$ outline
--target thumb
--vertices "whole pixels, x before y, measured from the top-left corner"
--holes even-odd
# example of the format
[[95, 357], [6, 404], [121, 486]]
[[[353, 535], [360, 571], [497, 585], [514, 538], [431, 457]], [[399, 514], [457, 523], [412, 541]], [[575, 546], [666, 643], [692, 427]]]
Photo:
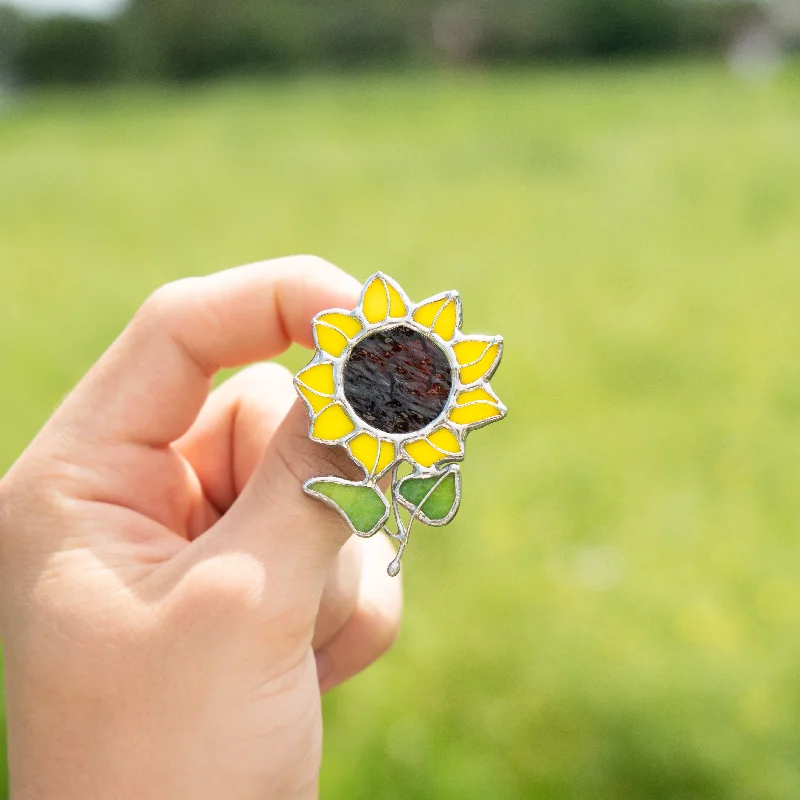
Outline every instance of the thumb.
[[308, 435], [308, 416], [299, 399], [292, 407], [274, 434], [263, 460], [240, 496], [225, 516], [200, 539], [215, 551], [242, 551], [255, 555], [264, 566], [268, 584], [287, 598], [297, 598], [298, 594], [318, 600], [321, 595], [330, 566], [351, 533], [345, 522], [329, 507], [305, 494], [303, 484], [308, 478], [332, 475], [358, 480], [362, 476], [343, 448], [326, 446], [312, 441]]

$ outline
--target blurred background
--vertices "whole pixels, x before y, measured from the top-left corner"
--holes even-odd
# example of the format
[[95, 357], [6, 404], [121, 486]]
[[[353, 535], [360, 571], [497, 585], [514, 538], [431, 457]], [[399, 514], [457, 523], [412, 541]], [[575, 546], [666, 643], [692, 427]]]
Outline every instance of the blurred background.
[[[415, 300], [455, 287], [463, 294], [466, 332], [503, 333], [507, 355], [492, 384], [511, 411], [507, 420], [470, 437], [461, 514], [449, 528], [420, 531], [404, 560], [408, 615], [398, 646], [378, 666], [325, 698], [326, 740], [321, 797], [372, 800], [535, 798], [539, 800], [794, 800], [800, 796], [800, 141], [800, 2], [697, 0], [194, 0], [21, 0], [0, 7], [0, 471], [11, 464], [57, 404], [156, 286], [170, 280], [287, 253], [314, 252], [364, 278], [379, 268], [397, 278]], [[282, 361], [297, 369], [309, 354], [292, 350]], [[0, 760], [0, 797], [7, 797], [4, 762]]]

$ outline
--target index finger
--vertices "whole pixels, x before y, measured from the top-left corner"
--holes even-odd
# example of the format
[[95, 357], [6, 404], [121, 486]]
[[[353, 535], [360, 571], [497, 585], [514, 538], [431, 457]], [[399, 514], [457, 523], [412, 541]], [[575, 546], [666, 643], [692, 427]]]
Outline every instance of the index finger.
[[175, 441], [189, 429], [206, 400], [215, 371], [275, 357], [293, 342], [313, 347], [312, 317], [326, 308], [354, 306], [360, 286], [353, 278], [324, 260], [308, 256], [294, 256], [236, 268], [204, 277], [180, 280], [158, 289], [145, 303], [129, 325], [74, 390], [56, 415], [60, 423], [67, 423], [73, 436], [82, 440], [134, 442], [159, 447]]

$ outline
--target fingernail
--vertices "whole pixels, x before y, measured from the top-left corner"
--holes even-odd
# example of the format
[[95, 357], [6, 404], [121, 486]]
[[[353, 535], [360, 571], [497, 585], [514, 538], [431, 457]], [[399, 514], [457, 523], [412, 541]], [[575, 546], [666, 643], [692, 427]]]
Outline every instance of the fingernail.
[[320, 684], [331, 674], [332, 668], [332, 663], [330, 658], [325, 652], [317, 652], [315, 655], [318, 680]]

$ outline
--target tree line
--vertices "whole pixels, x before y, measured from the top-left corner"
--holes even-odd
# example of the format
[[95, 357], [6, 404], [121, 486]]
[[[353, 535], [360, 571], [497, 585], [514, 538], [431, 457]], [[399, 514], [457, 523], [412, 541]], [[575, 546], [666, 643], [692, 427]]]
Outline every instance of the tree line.
[[35, 19], [0, 5], [0, 77], [24, 84], [112, 82], [122, 80], [193, 81], [234, 73], [281, 72], [318, 68], [353, 68], [433, 63], [517, 63], [533, 61], [595, 59], [629, 55], [720, 51], [737, 31], [762, 16], [764, 5], [752, 0], [439, 0], [144, 0], [131, 0], [121, 13], [105, 20], [65, 15]]

